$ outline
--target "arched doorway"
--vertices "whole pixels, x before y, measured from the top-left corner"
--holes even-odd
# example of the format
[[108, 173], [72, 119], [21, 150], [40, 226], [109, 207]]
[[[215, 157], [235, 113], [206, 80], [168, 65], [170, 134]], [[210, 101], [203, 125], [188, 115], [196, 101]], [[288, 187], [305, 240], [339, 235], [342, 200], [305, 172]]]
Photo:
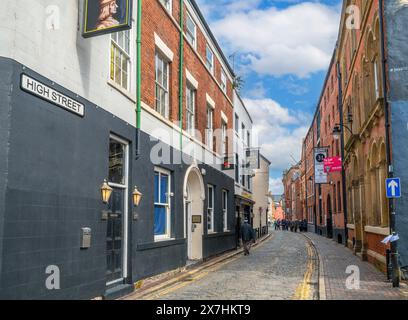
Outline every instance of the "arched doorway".
[[203, 245], [204, 223], [204, 208], [205, 192], [204, 185], [201, 173], [199, 169], [196, 165], [192, 165], [186, 172], [184, 183], [184, 203], [185, 229], [185, 236], [187, 240], [187, 256], [188, 260], [201, 260], [203, 257]]
[[327, 237], [329, 238], [333, 238], [333, 216], [331, 198], [330, 193], [327, 197], [327, 201], [326, 205], [327, 209]]

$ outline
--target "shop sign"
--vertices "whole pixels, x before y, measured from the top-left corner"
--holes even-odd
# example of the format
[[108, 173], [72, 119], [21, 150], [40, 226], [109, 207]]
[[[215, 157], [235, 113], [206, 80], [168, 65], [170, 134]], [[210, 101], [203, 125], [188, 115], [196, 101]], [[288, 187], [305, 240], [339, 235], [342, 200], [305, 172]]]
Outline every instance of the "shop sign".
[[200, 215], [192, 215], [192, 223], [201, 224], [202, 222], [202, 216]]
[[324, 163], [324, 159], [327, 158], [328, 152], [328, 148], [315, 148], [314, 151], [314, 158], [315, 178], [315, 184], [324, 184], [328, 183], [328, 175], [325, 171]]
[[343, 171], [342, 170], [342, 158], [340, 157], [329, 157], [324, 159], [324, 169], [326, 173], [339, 172]]
[[83, 104], [75, 100], [40, 82], [30, 77], [25, 74], [22, 74], [21, 79], [21, 88], [25, 91], [36, 96], [54, 104], [66, 110], [83, 117], [85, 108]]
[[83, 38], [91, 37], [99, 35], [117, 32], [125, 30], [131, 29], [132, 13], [132, 1], [128, 0], [85, 0], [84, 9]]

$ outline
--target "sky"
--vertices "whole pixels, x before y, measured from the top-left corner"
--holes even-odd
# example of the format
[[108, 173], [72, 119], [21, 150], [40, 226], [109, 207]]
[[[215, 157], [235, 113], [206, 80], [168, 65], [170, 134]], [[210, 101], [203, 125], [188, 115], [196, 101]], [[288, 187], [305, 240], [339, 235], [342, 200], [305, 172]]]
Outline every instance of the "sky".
[[236, 74], [245, 81], [240, 93], [251, 116], [258, 134], [262, 154], [271, 161], [270, 174], [270, 191], [274, 194], [283, 194], [282, 172], [300, 160], [302, 140], [310, 126], [322, 88], [324, 79], [333, 53], [338, 33], [342, 0], [196, 0], [212, 30]]

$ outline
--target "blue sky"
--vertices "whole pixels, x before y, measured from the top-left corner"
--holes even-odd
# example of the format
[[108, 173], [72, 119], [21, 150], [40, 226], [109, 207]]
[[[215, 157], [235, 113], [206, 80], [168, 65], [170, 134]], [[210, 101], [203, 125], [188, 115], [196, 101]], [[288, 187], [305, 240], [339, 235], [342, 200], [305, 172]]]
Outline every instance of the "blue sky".
[[254, 125], [259, 134], [259, 142], [263, 153], [272, 163], [270, 173], [270, 188], [273, 193], [283, 193], [283, 187], [281, 183], [282, 171], [292, 164], [300, 159], [301, 143], [311, 122], [321, 91], [324, 79], [337, 37], [341, 6], [341, 0], [304, 1], [300, 0], [197, 0], [213, 32], [227, 56], [234, 55], [234, 71], [245, 80], [245, 84], [241, 91], [241, 95], [254, 121]]

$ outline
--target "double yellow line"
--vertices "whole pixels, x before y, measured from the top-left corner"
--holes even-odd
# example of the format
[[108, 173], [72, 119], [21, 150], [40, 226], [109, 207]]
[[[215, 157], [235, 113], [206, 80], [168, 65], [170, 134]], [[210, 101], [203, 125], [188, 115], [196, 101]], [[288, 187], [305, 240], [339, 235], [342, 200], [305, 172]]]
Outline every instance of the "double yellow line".
[[304, 275], [303, 281], [299, 284], [293, 297], [292, 296], [292, 300], [310, 300], [312, 299], [311, 295], [312, 289], [311, 284], [311, 280], [313, 273], [313, 251], [311, 247], [310, 243], [307, 244], [308, 261], [307, 265], [307, 269]]

